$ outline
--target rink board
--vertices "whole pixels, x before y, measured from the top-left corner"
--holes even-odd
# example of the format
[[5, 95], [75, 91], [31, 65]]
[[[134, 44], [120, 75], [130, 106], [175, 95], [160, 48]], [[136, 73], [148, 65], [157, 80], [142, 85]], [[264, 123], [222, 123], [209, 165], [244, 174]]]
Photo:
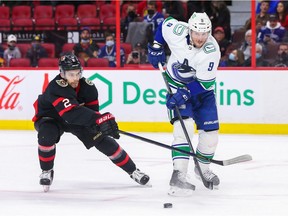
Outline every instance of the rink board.
[[[241, 70], [234, 71], [227, 70], [218, 72], [216, 91], [219, 115], [221, 126], [220, 132], [225, 133], [288, 134], [288, 113], [286, 108], [288, 105], [287, 95], [288, 89], [286, 82], [288, 75], [286, 71], [257, 71]], [[115, 115], [118, 122], [122, 130], [154, 132], [168, 132], [172, 130], [171, 126], [168, 122], [167, 113], [165, 105], [165, 97], [166, 91], [161, 74], [154, 70], [85, 70], [83, 75], [95, 83], [100, 93], [99, 99], [101, 112], [109, 111]], [[47, 82], [52, 79], [58, 74], [58, 70], [2, 70], [0, 73], [0, 129], [34, 129], [31, 120], [34, 114], [33, 103]]]

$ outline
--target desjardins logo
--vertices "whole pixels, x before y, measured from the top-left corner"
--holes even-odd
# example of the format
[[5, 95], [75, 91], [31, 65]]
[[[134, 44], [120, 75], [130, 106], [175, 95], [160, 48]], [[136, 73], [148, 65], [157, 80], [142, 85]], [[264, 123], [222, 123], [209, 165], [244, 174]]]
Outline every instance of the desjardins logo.
[[108, 97], [107, 101], [102, 102], [99, 108], [101, 110], [103, 109], [112, 103], [113, 94], [112, 89], [112, 82], [111, 82], [102, 76], [97, 73], [93, 74], [91, 77], [87, 78], [92, 81], [96, 79], [97, 79], [104, 83], [107, 87]]
[[[166, 101], [166, 90], [167, 89], [163, 88], [158, 91], [152, 88], [145, 89], [141, 89], [141, 85], [140, 85], [135, 82], [127, 81], [123, 81], [122, 88], [120, 92], [117, 91], [117, 98], [118, 96], [122, 97], [123, 105], [133, 105], [141, 101], [148, 105], [154, 105], [156, 104], [165, 105]], [[226, 88], [224, 83], [225, 82], [221, 81], [215, 84], [215, 90], [218, 103], [221, 106], [251, 106], [255, 105], [254, 92], [252, 89], [247, 89], [243, 90]], [[105, 87], [108, 94], [106, 101], [102, 101], [100, 106], [100, 110], [112, 104], [113, 100], [113, 95], [112, 82], [107, 79], [99, 74], [97, 72], [88, 78], [95, 83], [95, 80], [98, 80], [103, 83]], [[141, 80], [138, 81], [141, 82]]]

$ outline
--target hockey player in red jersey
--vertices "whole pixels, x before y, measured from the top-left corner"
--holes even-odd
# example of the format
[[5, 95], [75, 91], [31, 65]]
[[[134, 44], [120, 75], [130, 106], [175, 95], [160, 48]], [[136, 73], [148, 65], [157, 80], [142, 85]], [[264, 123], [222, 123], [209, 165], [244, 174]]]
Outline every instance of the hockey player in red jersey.
[[113, 115], [108, 112], [102, 114], [99, 112], [98, 91], [94, 84], [90, 81], [82, 76], [82, 67], [77, 57], [74, 54], [68, 53], [60, 57], [59, 62], [60, 74], [55, 77], [49, 84], [46, 89], [38, 98], [34, 104], [35, 114], [33, 120], [35, 128], [38, 132], [38, 153], [40, 165], [42, 172], [40, 176], [40, 185], [43, 185], [44, 191], [48, 191], [53, 179], [54, 172], [53, 169], [56, 150], [56, 146], [64, 132], [69, 132], [76, 136], [85, 146], [88, 149], [95, 147], [104, 154], [117, 166], [121, 168], [130, 175], [131, 178], [141, 185], [147, 185], [149, 180], [149, 176], [137, 169], [135, 164], [123, 148], [114, 140], [119, 139], [118, 126]]

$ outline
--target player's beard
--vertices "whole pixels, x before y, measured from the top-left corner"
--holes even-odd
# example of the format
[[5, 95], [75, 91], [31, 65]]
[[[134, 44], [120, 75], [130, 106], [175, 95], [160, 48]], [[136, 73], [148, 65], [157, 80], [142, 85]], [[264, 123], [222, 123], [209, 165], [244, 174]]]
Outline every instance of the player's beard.
[[195, 40], [194, 45], [196, 48], [200, 48], [204, 45], [205, 41], [199, 40]]
[[75, 82], [71, 82], [70, 85], [72, 88], [77, 88], [79, 83], [79, 81], [73, 81]]

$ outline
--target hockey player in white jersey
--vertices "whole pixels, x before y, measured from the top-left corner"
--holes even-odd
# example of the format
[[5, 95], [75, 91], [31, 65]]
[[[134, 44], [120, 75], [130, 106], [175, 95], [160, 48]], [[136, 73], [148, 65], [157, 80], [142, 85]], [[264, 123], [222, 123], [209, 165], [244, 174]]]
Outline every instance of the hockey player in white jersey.
[[[183, 150], [190, 151], [189, 145], [175, 111], [175, 106], [178, 107], [191, 141], [194, 133], [194, 122], [196, 123], [199, 136], [196, 154], [211, 159], [213, 158], [218, 142], [218, 135], [219, 125], [214, 88], [216, 77], [216, 73], [220, 58], [220, 52], [218, 44], [211, 34], [211, 22], [205, 13], [198, 13], [194, 12], [187, 23], [178, 21], [171, 17], [166, 18], [158, 28], [154, 38], [153, 44], [148, 44], [148, 58], [153, 67], [158, 68], [159, 61], [163, 65], [167, 62], [163, 48], [166, 43], [171, 51], [171, 55], [167, 63], [166, 72], [166, 76], [170, 86], [174, 94], [168, 94], [166, 103], [171, 124], [173, 124], [173, 133], [174, 139], [172, 145]], [[170, 183], [170, 189], [168, 194], [176, 196], [186, 195], [190, 195], [195, 187], [187, 179], [189, 156], [172, 150], [173, 166], [173, 171]], [[210, 168], [210, 163], [206, 160], [198, 160], [204, 179], [213, 184], [216, 189], [220, 182], [219, 178]], [[200, 178], [198, 169], [194, 168], [196, 178]]]

